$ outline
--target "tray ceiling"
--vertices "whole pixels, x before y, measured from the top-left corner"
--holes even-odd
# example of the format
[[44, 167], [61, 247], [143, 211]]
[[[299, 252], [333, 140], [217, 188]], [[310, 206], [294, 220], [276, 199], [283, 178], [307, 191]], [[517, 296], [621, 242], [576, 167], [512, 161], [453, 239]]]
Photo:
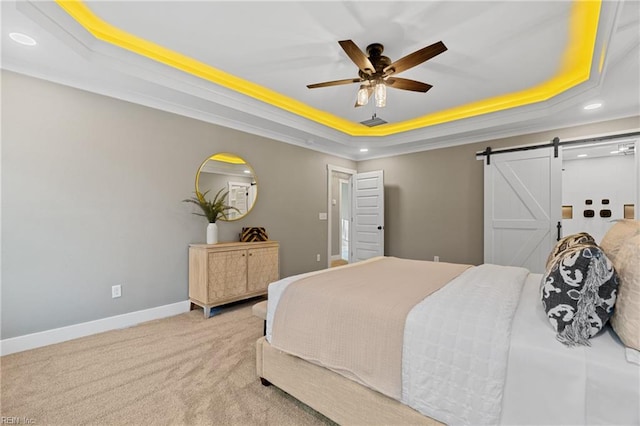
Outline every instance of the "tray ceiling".
[[[368, 158], [458, 144], [563, 126], [640, 114], [640, 68], [640, 8], [638, 2], [557, 1], [457, 2], [270, 2], [183, 2], [161, 1], [121, 2], [25, 2], [3, 2], [3, 67], [39, 77], [354, 159]], [[362, 50], [375, 41], [385, 46], [384, 54], [395, 60], [441, 39], [449, 47], [445, 53], [402, 73], [401, 77], [422, 81], [434, 86], [427, 94], [389, 89], [386, 108], [353, 107], [358, 84], [309, 90], [307, 84], [358, 76], [357, 69], [336, 41], [351, 38]], [[25, 49], [7, 41], [7, 31], [22, 31], [40, 40], [35, 49]], [[359, 124], [375, 114], [389, 123], [372, 128]], [[592, 112], [582, 108], [591, 101], [603, 102], [603, 108]]]

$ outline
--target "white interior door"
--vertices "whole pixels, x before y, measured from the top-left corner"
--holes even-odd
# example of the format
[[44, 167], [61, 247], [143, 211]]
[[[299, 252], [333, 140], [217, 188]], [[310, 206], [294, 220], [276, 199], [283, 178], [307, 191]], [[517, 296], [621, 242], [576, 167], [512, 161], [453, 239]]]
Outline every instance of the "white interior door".
[[240, 182], [234, 182], [228, 181], [228, 194], [227, 201], [228, 205], [237, 208], [239, 211], [232, 210], [228, 211], [227, 217], [230, 219], [234, 219], [237, 217], [247, 213], [249, 205], [248, 204], [249, 190], [251, 186], [250, 183]]
[[384, 199], [383, 170], [361, 173], [353, 175], [353, 221], [352, 246], [350, 262], [356, 262], [384, 255]]
[[524, 267], [535, 273], [544, 273], [546, 259], [562, 231], [558, 227], [561, 222], [562, 166], [561, 149], [554, 158], [554, 149], [551, 147], [524, 151], [491, 155], [489, 166], [485, 158], [484, 188], [484, 263]]

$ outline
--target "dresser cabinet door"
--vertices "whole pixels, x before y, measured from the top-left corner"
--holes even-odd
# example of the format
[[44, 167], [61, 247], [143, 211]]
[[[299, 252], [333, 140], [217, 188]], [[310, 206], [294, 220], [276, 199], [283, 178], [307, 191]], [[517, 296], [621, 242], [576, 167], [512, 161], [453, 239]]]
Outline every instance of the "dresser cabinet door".
[[219, 300], [241, 295], [247, 292], [247, 250], [231, 250], [222, 252], [212, 252], [208, 254], [208, 288], [209, 304]]
[[248, 250], [248, 279], [247, 290], [251, 293], [261, 291], [266, 291], [269, 284], [279, 279], [279, 270], [278, 247], [270, 247], [266, 248], [256, 248]]

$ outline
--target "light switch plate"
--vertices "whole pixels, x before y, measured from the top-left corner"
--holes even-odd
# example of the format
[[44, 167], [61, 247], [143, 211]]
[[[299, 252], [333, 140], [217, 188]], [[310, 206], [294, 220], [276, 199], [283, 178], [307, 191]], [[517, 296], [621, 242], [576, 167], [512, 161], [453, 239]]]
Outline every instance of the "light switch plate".
[[323, 212], [319, 213], [319, 220], [327, 220], [327, 214], [326, 212]]

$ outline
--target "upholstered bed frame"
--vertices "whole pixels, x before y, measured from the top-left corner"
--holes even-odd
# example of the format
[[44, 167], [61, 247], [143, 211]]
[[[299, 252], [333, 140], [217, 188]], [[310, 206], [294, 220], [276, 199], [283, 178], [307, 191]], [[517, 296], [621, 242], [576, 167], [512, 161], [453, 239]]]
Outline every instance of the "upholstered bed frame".
[[[504, 384], [499, 415], [503, 423], [556, 424], [640, 424], [638, 380], [640, 372], [632, 350], [640, 350], [638, 327], [637, 297], [640, 286], [637, 264], [640, 247], [640, 221], [619, 221], [605, 236], [599, 249], [605, 253], [608, 264], [599, 266], [592, 260], [595, 249], [589, 249], [590, 261], [585, 263], [584, 277], [595, 266], [598, 271], [609, 271], [609, 259], [620, 277], [618, 284], [619, 293], [611, 322], [613, 327], [593, 336], [587, 349], [568, 349], [557, 342], [549, 331], [549, 316], [540, 304], [540, 284], [548, 285], [544, 278], [564, 264], [564, 257], [552, 261], [545, 275], [531, 274], [521, 277], [521, 268], [507, 268], [494, 265], [481, 265], [469, 271], [436, 295], [424, 299], [433, 318], [444, 318], [436, 303], [451, 307], [462, 297], [464, 303], [479, 302], [488, 308], [473, 318], [486, 321], [480, 330], [497, 330], [491, 321], [495, 316], [488, 310], [504, 301], [518, 309], [502, 317], [508, 322], [507, 351], [497, 354], [506, 358], [499, 363], [506, 366], [505, 376], [498, 379]], [[354, 381], [289, 353], [309, 353], [289, 344], [281, 346], [282, 336], [295, 334], [296, 329], [282, 329], [283, 322], [308, 331], [315, 345], [319, 332], [299, 319], [305, 315], [315, 314], [306, 299], [316, 304], [322, 293], [345, 295], [341, 292], [327, 292], [323, 286], [328, 282], [353, 283], [357, 288], [359, 281], [326, 276], [308, 283], [324, 271], [299, 277], [286, 278], [270, 285], [269, 297], [284, 314], [280, 319], [280, 333], [274, 343], [289, 352], [278, 350], [263, 337], [256, 344], [257, 375], [267, 384], [272, 384], [339, 424], [441, 424], [392, 398]], [[465, 395], [470, 381], [446, 390], [450, 378], [428, 368], [439, 364], [437, 359], [422, 357], [423, 363], [406, 364], [412, 380], [430, 381], [431, 386], [420, 388], [420, 401], [430, 405], [418, 405], [419, 409], [446, 420], [449, 414], [448, 402], [435, 397]], [[427, 329], [423, 308], [417, 321], [407, 321], [403, 336], [420, 337], [420, 354], [429, 352], [424, 345], [439, 344], [431, 336], [414, 331]], [[381, 347], [367, 339], [367, 345], [359, 345], [365, 352], [356, 354], [359, 362]], [[296, 287], [287, 287], [293, 283], [312, 289], [288, 304], [283, 295], [296, 295]], [[310, 359], [317, 359], [348, 372], [348, 363], [339, 364], [321, 357], [322, 353], [311, 351]], [[254, 308], [255, 315], [265, 319], [274, 314], [263, 304]], [[495, 347], [495, 338], [484, 333], [479, 342], [493, 342], [480, 348]], [[580, 243], [575, 234], [560, 241], [552, 254], [573, 239]], [[320, 345], [322, 351], [336, 342], [333, 335]], [[266, 330], [270, 335], [278, 324], [271, 316], [271, 322]], [[496, 360], [495, 352], [481, 354], [484, 360]], [[596, 290], [611, 277], [603, 273], [601, 282], [597, 282]], [[484, 417], [493, 409], [473, 414], [475, 419]], [[467, 399], [461, 400], [460, 413], [466, 409]], [[588, 252], [582, 245], [576, 245], [577, 253]], [[467, 423], [499, 423], [493, 420], [473, 421]], [[458, 288], [475, 289], [469, 296]], [[522, 287], [516, 292], [513, 284], [521, 280]], [[457, 326], [452, 334], [458, 336], [463, 329]], [[461, 324], [464, 317], [458, 316], [459, 322], [451, 321], [446, 324]], [[298, 341], [306, 344], [310, 339], [303, 335]], [[426, 305], [421, 301], [409, 314]], [[350, 337], [338, 345], [357, 341]], [[411, 353], [417, 341], [409, 339], [413, 346], [406, 352]], [[389, 369], [390, 363], [384, 362], [380, 368]], [[555, 390], [552, 394], [542, 391], [551, 387]], [[571, 250], [566, 250], [570, 259], [575, 256]], [[501, 295], [493, 300], [485, 295]], [[378, 267], [376, 276], [383, 276], [382, 271]], [[490, 285], [494, 291], [483, 291]], [[553, 404], [543, 411], [538, 408]], [[487, 387], [493, 385], [487, 377]], [[433, 397], [437, 400], [433, 411]], [[416, 360], [408, 357], [409, 363]]]
[[272, 384], [334, 421], [342, 425], [358, 424], [377, 425], [385, 424], [440, 425], [442, 424], [419, 413], [411, 408], [329, 370], [313, 364], [274, 348], [262, 337], [256, 343], [256, 358], [257, 374], [265, 385]]

